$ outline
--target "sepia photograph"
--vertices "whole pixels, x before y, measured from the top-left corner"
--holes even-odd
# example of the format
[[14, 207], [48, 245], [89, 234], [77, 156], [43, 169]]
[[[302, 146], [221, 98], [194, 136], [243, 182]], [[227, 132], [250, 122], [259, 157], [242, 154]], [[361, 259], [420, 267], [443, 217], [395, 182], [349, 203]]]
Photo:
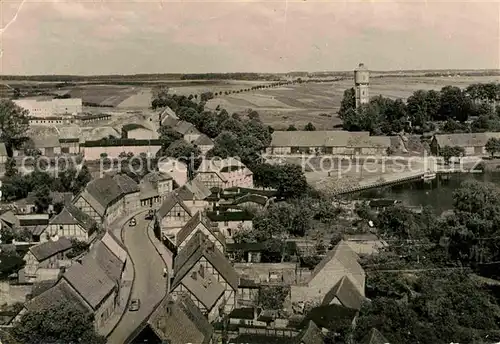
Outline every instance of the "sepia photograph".
[[398, 0], [2, 0], [0, 8], [0, 344], [500, 344], [500, 1]]

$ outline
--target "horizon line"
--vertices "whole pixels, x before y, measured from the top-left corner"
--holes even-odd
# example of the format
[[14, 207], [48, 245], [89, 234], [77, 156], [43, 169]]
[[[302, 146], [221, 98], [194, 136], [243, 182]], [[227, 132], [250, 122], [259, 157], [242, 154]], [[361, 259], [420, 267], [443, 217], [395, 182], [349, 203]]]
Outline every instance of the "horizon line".
[[[24, 77], [28, 78], [39, 77], [71, 77], [84, 78], [107, 77], [127, 77], [150, 76], [174, 76], [197, 75], [234, 75], [238, 74], [259, 75], [265, 75], [269, 76], [276, 75], [281, 75], [296, 74], [300, 73], [305, 74], [320, 74], [351, 73], [354, 71], [355, 67], [351, 70], [312, 71], [300, 71], [278, 72], [196, 72], [190, 73], [174, 72], [152, 73], [119, 74], [118, 73], [112, 74], [31, 74], [26, 75], [22, 74], [8, 74], [4, 75], [0, 74], [0, 80], [11, 78], [20, 78]], [[500, 72], [500, 68], [479, 68], [477, 69], [410, 69], [388, 70], [368, 70], [373, 73], [382, 73], [429, 72]]]

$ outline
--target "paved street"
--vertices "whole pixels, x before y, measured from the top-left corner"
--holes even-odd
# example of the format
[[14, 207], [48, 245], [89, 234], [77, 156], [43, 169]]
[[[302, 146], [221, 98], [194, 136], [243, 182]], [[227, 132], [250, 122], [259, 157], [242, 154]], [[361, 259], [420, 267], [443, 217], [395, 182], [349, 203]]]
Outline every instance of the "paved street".
[[129, 227], [127, 222], [124, 228], [124, 242], [134, 263], [135, 275], [132, 293], [132, 298], [140, 299], [141, 305], [139, 311], [133, 312], [126, 312], [118, 326], [113, 332], [108, 339], [108, 343], [113, 344], [123, 344], [127, 338], [151, 312], [156, 304], [165, 296], [167, 279], [163, 277], [163, 272], [164, 264], [162, 259], [151, 242], [148, 237], [147, 230], [148, 221], [144, 219], [145, 214], [143, 213], [136, 216], [137, 224], [135, 227]]

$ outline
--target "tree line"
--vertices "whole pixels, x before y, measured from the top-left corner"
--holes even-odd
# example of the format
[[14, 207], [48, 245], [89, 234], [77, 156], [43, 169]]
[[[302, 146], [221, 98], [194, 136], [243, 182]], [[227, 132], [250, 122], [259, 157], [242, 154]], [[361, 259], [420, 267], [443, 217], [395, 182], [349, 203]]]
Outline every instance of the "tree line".
[[[500, 99], [500, 83], [488, 83], [484, 84], [473, 84], [464, 89], [453, 86], [445, 86], [439, 91], [431, 90], [427, 91], [421, 90], [416, 91], [405, 101], [400, 99], [394, 100], [381, 96], [373, 97], [368, 104], [362, 104], [357, 110], [355, 104], [355, 88], [345, 89], [339, 112], [343, 128], [349, 131], [369, 131], [375, 135], [389, 135], [403, 131], [420, 134], [438, 129], [437, 123], [441, 123], [439, 129], [444, 132], [452, 133], [457, 132], [471, 132], [500, 131], [500, 107], [495, 105]], [[473, 118], [472, 123], [468, 120]]]

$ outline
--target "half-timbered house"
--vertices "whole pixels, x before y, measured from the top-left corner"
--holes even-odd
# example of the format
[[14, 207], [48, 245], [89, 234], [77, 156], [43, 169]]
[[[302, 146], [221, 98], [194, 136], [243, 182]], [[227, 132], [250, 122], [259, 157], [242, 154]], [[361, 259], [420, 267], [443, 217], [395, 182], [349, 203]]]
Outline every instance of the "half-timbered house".
[[177, 196], [175, 192], [172, 192], [164, 201], [156, 213], [156, 219], [164, 237], [167, 237], [175, 245], [175, 237], [177, 233], [192, 217], [192, 212], [181, 199]]
[[38, 282], [47, 279], [51, 280], [56, 279], [61, 267], [65, 267], [71, 264], [71, 261], [67, 258], [67, 254], [72, 248], [72, 242], [63, 236], [56, 241], [49, 241], [30, 247], [24, 258], [25, 263], [24, 270], [25, 278], [27, 282]]
[[223, 253], [225, 252], [225, 241], [223, 236], [217, 229], [203, 214], [204, 213], [198, 211], [186, 224], [177, 234], [176, 239], [176, 243], [178, 248], [178, 252], [184, 249], [184, 248], [194, 235], [198, 232], [205, 234], [210, 241], [214, 243], [215, 247]]
[[47, 227], [40, 232], [40, 241], [44, 242], [56, 236], [60, 237], [63, 236], [72, 239], [72, 238], [80, 241], [87, 242], [91, 241], [94, 237], [96, 233], [97, 225], [93, 218], [79, 209], [74, 204], [69, 204], [57, 215], [51, 219]]
[[191, 239], [186, 246], [176, 257], [174, 263], [174, 277], [171, 286], [171, 293], [174, 298], [185, 292], [189, 294], [191, 298], [199, 308], [208, 318], [211, 321], [218, 319], [225, 314], [229, 314], [236, 306], [236, 298], [238, 287], [239, 279], [238, 275], [226, 257], [218, 250], [213, 242], [202, 232], [198, 231]]

